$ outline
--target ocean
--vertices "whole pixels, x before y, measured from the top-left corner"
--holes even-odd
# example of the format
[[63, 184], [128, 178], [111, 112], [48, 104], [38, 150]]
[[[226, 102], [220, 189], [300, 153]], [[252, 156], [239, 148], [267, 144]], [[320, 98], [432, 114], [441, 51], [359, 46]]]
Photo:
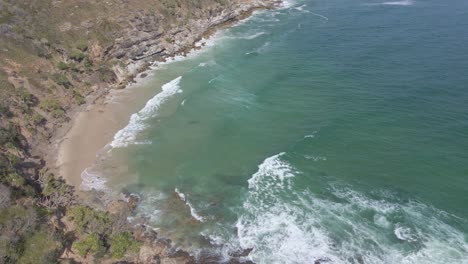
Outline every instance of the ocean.
[[280, 9], [259, 12], [235, 26], [222, 30], [206, 41], [202, 48], [185, 57], [155, 66], [142, 89], [152, 94], [110, 143], [92, 170], [100, 175], [100, 182], [83, 182], [112, 191], [124, 190], [138, 193], [142, 198], [137, 217], [144, 217], [156, 229], [182, 247], [195, 250], [205, 248], [225, 254], [239, 248], [254, 248], [247, 258], [258, 263], [432, 263], [468, 263], [468, 2], [463, 0], [438, 1], [434, 0], [306, 0], [287, 3]]

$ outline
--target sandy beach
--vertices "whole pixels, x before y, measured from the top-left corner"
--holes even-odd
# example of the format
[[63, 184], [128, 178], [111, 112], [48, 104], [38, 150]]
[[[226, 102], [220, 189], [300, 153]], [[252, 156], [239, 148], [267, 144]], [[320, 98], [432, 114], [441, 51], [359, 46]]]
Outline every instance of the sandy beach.
[[63, 136], [57, 138], [58, 146], [56, 161], [56, 166], [60, 175], [62, 175], [67, 182], [79, 190], [82, 180], [81, 175], [84, 170], [92, 166], [100, 152], [105, 146], [111, 142], [115, 133], [126, 125], [131, 115], [139, 110], [147, 99], [152, 93], [157, 94], [160, 90], [159, 86], [152, 89], [147, 89], [146, 82], [152, 76], [148, 76], [144, 79], [139, 78], [136, 83], [129, 84], [127, 88], [122, 90], [112, 90], [105, 97], [100, 99], [95, 103], [90, 104], [82, 111], [76, 113], [69, 129], [65, 132]]
[[[83, 107], [70, 114], [72, 121], [57, 131], [53, 140], [54, 143], [50, 151], [55, 153], [49, 153], [47, 159], [47, 163], [55, 165], [56, 172], [64, 178], [66, 182], [73, 186], [79, 191], [82, 181], [82, 173], [94, 164], [100, 152], [107, 144], [111, 143], [115, 133], [127, 125], [129, 119], [132, 114], [138, 112], [144, 105], [147, 100], [161, 91], [161, 87], [152, 82], [153, 75], [156, 69], [147, 69], [136, 78], [123, 89], [112, 89], [107, 93], [97, 96], [97, 98]], [[196, 43], [190, 48], [175, 56], [174, 58], [181, 58], [181, 56], [190, 56], [195, 53], [220, 30], [241, 22], [250, 17], [255, 11], [269, 8], [256, 7], [243, 12], [235, 19], [223, 22], [208, 29], [203, 36], [203, 39]], [[275, 4], [280, 6], [280, 1]]]

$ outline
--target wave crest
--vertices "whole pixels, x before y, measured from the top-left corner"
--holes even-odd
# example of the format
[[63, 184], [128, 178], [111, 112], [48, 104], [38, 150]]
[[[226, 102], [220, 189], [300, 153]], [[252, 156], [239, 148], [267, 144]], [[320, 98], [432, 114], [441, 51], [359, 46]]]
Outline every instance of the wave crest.
[[182, 91], [180, 88], [180, 82], [183, 76], [180, 76], [162, 86], [162, 91], [156, 95], [146, 103], [145, 107], [138, 112], [133, 114], [130, 118], [130, 120], [126, 127], [125, 127], [116, 133], [113, 140], [109, 145], [114, 148], [118, 148], [125, 147], [135, 142], [138, 133], [144, 130], [147, 126], [145, 123], [146, 120], [155, 116], [162, 104], [166, 101], [172, 96]]

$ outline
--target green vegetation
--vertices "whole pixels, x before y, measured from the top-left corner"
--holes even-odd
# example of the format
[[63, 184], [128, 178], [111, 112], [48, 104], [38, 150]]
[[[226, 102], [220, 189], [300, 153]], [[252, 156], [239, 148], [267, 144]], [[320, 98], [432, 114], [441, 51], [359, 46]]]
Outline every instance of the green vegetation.
[[69, 65], [62, 61], [61, 61], [57, 64], [57, 68], [59, 68], [61, 70], [65, 70], [69, 69]]
[[47, 99], [45, 100], [40, 102], [39, 107], [45, 111], [50, 113], [52, 117], [59, 119], [63, 119], [66, 117], [65, 112], [57, 100], [51, 99]]
[[20, 135], [19, 127], [16, 126], [11, 124], [11, 125], [0, 127], [0, 145], [4, 145], [8, 143], [12, 144], [12, 145], [17, 147], [21, 145], [22, 137], [21, 133]]
[[62, 87], [68, 88], [73, 85], [71, 83], [65, 75], [58, 73], [54, 73], [52, 77], [55, 82], [59, 85], [64, 86]]
[[35, 125], [39, 125], [43, 124], [46, 120], [42, 115], [36, 112], [35, 112], [31, 118], [32, 123]]
[[141, 246], [141, 243], [135, 240], [132, 235], [128, 232], [124, 232], [113, 235], [110, 240], [110, 251], [113, 258], [119, 259], [123, 257], [126, 253], [130, 251], [133, 252], [138, 252]]
[[21, 264], [54, 263], [59, 256], [62, 245], [59, 239], [50, 234], [50, 230], [44, 229], [45, 230], [40, 230], [31, 236], [26, 238], [23, 244], [23, 255], [19, 258], [18, 263]]
[[87, 57], [83, 60], [84, 67], [87, 68], [85, 69], [89, 71], [91, 68], [93, 64], [92, 64], [91, 60]]
[[86, 233], [96, 233], [105, 235], [110, 234], [111, 230], [111, 221], [107, 212], [100, 211], [94, 210], [88, 207], [82, 205], [78, 205], [73, 207], [68, 210], [67, 214], [70, 218], [74, 222], [76, 226], [78, 231]]
[[76, 47], [79, 50], [83, 52], [86, 52], [88, 48], [88, 44], [84, 41], [82, 41], [78, 43]]
[[43, 101], [42, 100], [40, 104], [39, 103], [39, 107], [45, 111], [50, 112], [54, 110], [61, 109], [61, 106], [57, 100], [51, 99], [47, 99]]
[[114, 82], [116, 78], [114, 71], [107, 66], [105, 64], [98, 68], [99, 76], [100, 81], [110, 83], [110, 82]]
[[85, 99], [78, 91], [74, 90], [73, 93], [73, 97], [78, 105], [81, 105], [86, 103], [86, 100]]
[[7, 117], [11, 117], [12, 114], [8, 106], [5, 102], [1, 101], [0, 102], [0, 117], [3, 116], [9, 118]]
[[73, 60], [78, 61], [76, 62], [81, 62], [86, 56], [83, 52], [79, 51], [75, 51], [71, 52], [69, 57]]
[[23, 255], [24, 249], [24, 239], [30, 236], [36, 230], [38, 217], [37, 212], [31, 207], [26, 207], [18, 205], [14, 205], [0, 210], [0, 262], [5, 263], [17, 263], [19, 258]]
[[106, 250], [104, 243], [99, 236], [99, 235], [94, 233], [94, 234], [87, 235], [73, 243], [73, 247], [72, 245], [73, 250], [83, 257], [84, 257], [88, 254], [92, 254], [93, 256], [98, 257], [104, 255], [104, 254]]
[[23, 104], [24, 104], [29, 107], [34, 105], [34, 103], [35, 97], [28, 91], [23, 87], [19, 87], [17, 91], [18, 96]]
[[[116, 40], [124, 38], [129, 29], [135, 29], [135, 25], [129, 24], [143, 23], [136, 28], [150, 32], [171, 29], [172, 25], [183, 26], [202, 15], [190, 11], [206, 6], [204, 1], [190, 0], [162, 0], [158, 2], [136, 0], [125, 8], [120, 4], [108, 4], [101, 1], [54, 1], [48, 0], [28, 1], [0, 0], [0, 22], [3, 34], [0, 40], [0, 117], [0, 263], [55, 263], [66, 247], [83, 256], [123, 258], [140, 247], [140, 242], [134, 239], [132, 229], [126, 221], [130, 210], [113, 214], [78, 205], [72, 188], [61, 179], [41, 170], [43, 164], [39, 157], [32, 157], [33, 147], [44, 146], [53, 131], [66, 117], [69, 102], [81, 105], [86, 103], [86, 95], [91, 91], [90, 87], [101, 82], [109, 84], [118, 82], [112, 66], [125, 67], [127, 62], [123, 60], [118, 61], [113, 58]], [[206, 11], [210, 13], [214, 10], [211, 5]], [[168, 37], [167, 42], [175, 42]]]
[[15, 187], [19, 187], [23, 186], [26, 182], [26, 180], [21, 176], [15, 172], [8, 174], [6, 178], [5, 177], [5, 182], [9, 184], [11, 186]]

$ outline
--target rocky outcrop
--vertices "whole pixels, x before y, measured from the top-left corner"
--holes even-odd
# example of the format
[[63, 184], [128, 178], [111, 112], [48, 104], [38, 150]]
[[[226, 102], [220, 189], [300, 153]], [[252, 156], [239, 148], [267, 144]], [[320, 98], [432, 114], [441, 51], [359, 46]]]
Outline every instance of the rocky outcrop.
[[[42, 187], [36, 186], [38, 172], [46, 166], [54, 173], [54, 137], [59, 130], [65, 131], [69, 122], [77, 110], [97, 101], [114, 88], [123, 88], [138, 73], [148, 68], [151, 63], [179, 54], [187, 54], [197, 42], [213, 33], [216, 29], [233, 23], [248, 16], [256, 9], [270, 8], [275, 4], [275, 0], [159, 0], [116, 0], [112, 1], [90, 0], [43, 0], [39, 1], [19, 0], [12, 1], [0, 0], [0, 98], [0, 128], [3, 138], [0, 148], [0, 172], [6, 168], [19, 174], [37, 188], [38, 201], [44, 201], [40, 195]], [[138, 256], [124, 260], [133, 263], [233, 263], [251, 263], [244, 260], [252, 249], [232, 251], [228, 260], [209, 251], [203, 251], [195, 257], [174, 247], [169, 240], [159, 237], [140, 222], [131, 233], [143, 244]], [[114, 201], [105, 209], [114, 219], [113, 229], [126, 230], [127, 217], [139, 202], [136, 196], [129, 196], [123, 201]], [[63, 212], [56, 210], [56, 219], [44, 217], [43, 222], [51, 223], [57, 233], [72, 234], [73, 224], [61, 226], [60, 222], [66, 223]], [[64, 259], [78, 260], [87, 263], [92, 262], [73, 254], [70, 247], [78, 237], [70, 237], [62, 254]], [[88, 203], [95, 208], [101, 206], [101, 201]], [[28, 189], [23, 195], [31, 196], [32, 191]], [[84, 197], [79, 197], [79, 203], [84, 205]], [[43, 160], [47, 155], [48, 161]]]
[[[210, 12], [207, 14], [200, 10], [195, 10], [193, 16], [198, 18], [189, 21], [181, 25], [171, 25], [171, 29], [165, 30], [163, 26], [164, 15], [148, 12], [142, 10], [130, 19], [130, 27], [126, 28], [123, 33], [115, 42], [106, 55], [111, 59], [115, 58], [126, 62], [127, 65], [140, 61], [151, 62], [156, 61], [179, 54], [184, 54], [194, 47], [196, 43], [213, 32], [215, 28], [230, 24], [244, 18], [249, 15], [255, 10], [260, 9], [271, 8], [275, 3], [274, 1], [264, 0], [259, 0], [255, 1], [250, 1], [234, 2], [227, 7], [215, 6], [209, 7]], [[130, 70], [126, 72], [130, 75], [135, 74], [135, 71]], [[140, 70], [142, 67], [135, 67]], [[144, 65], [144, 63], [139, 63], [139, 65]]]

